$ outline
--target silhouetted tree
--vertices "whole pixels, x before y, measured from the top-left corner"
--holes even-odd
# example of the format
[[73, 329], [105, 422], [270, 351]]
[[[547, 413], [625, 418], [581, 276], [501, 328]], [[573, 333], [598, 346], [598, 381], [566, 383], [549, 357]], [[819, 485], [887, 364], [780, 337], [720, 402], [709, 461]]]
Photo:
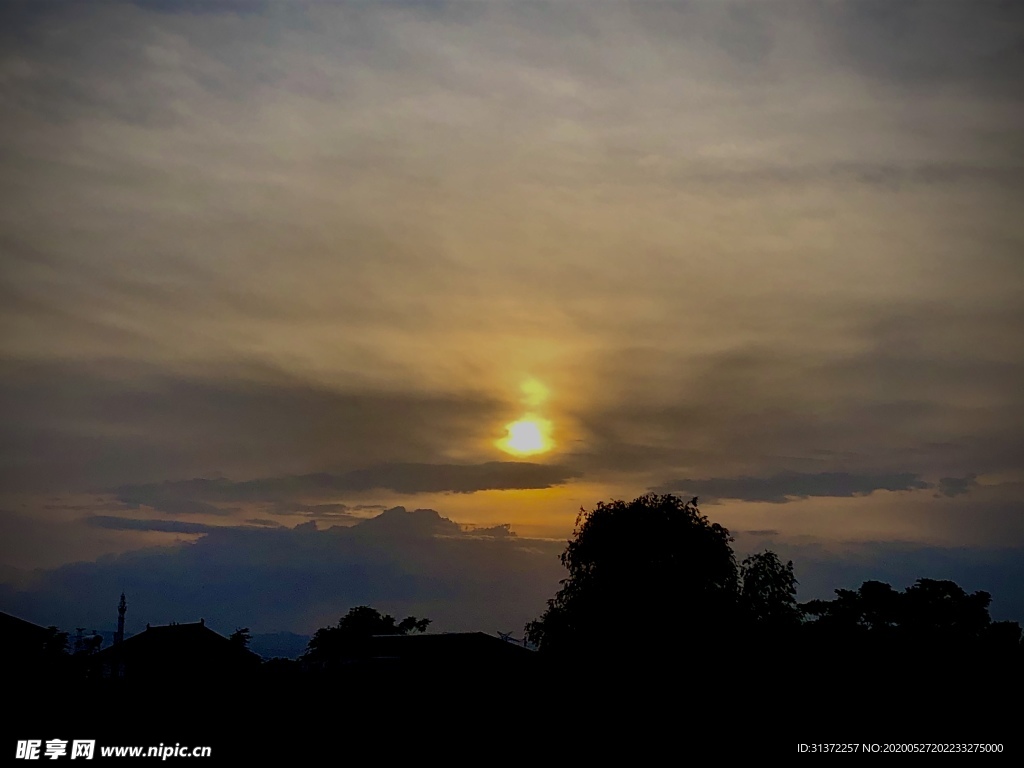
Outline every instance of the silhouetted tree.
[[699, 513], [696, 497], [688, 502], [675, 496], [648, 494], [631, 501], [600, 502], [590, 513], [580, 509], [573, 535], [560, 559], [569, 574], [541, 617], [526, 626], [527, 638], [543, 651], [576, 655], [582, 652], [700, 642], [711, 636], [723, 636], [734, 624], [738, 607], [738, 571], [728, 530]]
[[252, 636], [248, 627], [241, 628], [237, 628], [229, 637], [229, 640], [241, 648], [248, 648]]
[[350, 610], [335, 626], [318, 629], [310, 640], [306, 651], [301, 658], [306, 662], [323, 663], [335, 662], [358, 655], [361, 651], [363, 643], [371, 636], [393, 634], [404, 635], [413, 632], [425, 632], [430, 623], [431, 619], [419, 619], [410, 616], [397, 623], [394, 617], [380, 612], [368, 606], [358, 606]]
[[1022, 628], [1018, 622], [1010, 621], [997, 621], [990, 624], [985, 638], [988, 646], [997, 650], [1015, 652], [1019, 654], [1023, 651], [1022, 644]]
[[69, 640], [69, 633], [60, 631], [56, 626], [50, 625], [47, 629], [48, 633], [43, 645], [42, 653], [45, 658], [52, 660], [66, 656], [68, 652]]
[[991, 599], [989, 593], [980, 591], [969, 595], [954, 582], [928, 579], [919, 579], [902, 593], [896, 592], [890, 585], [875, 581], [867, 581], [856, 591], [836, 589], [837, 598], [832, 601], [814, 600], [802, 606], [803, 613], [821, 623], [836, 628], [852, 629], [856, 627], [874, 632], [898, 630], [909, 634], [966, 638], [979, 636], [991, 624], [988, 609]]
[[952, 641], [974, 640], [980, 638], [991, 622], [988, 610], [992, 596], [984, 590], [968, 595], [956, 582], [945, 580], [919, 579], [904, 591], [901, 622], [907, 631], [917, 636], [939, 636]]
[[82, 628], [78, 628], [74, 643], [74, 650], [73, 655], [76, 657], [84, 657], [93, 655], [102, 647], [103, 638], [93, 629], [90, 635], [84, 636]]
[[877, 633], [887, 633], [899, 627], [903, 620], [904, 597], [886, 583], [872, 580], [864, 582], [857, 592], [857, 620], [860, 625]]
[[1013, 652], [1019, 643], [1019, 625], [1008, 623], [993, 624], [988, 612], [991, 596], [982, 590], [969, 595], [956, 583], [946, 580], [919, 579], [901, 593], [881, 581], [866, 581], [857, 591], [837, 589], [834, 601], [814, 600], [801, 606], [806, 628], [815, 642], [838, 643], [880, 653], [911, 652], [920, 659], [925, 652], [947, 652], [955, 648], [962, 650], [972, 647], [999, 648]]
[[761, 629], [770, 631], [794, 628], [799, 625], [801, 615], [796, 602], [796, 581], [791, 560], [784, 565], [774, 552], [768, 550], [747, 557], [741, 564], [740, 573], [742, 585], [740, 593], [741, 606], [747, 619]]
[[842, 634], [851, 635], [870, 631], [876, 634], [891, 633], [904, 623], [904, 595], [894, 590], [889, 584], [876, 581], [865, 581], [858, 590], [835, 589], [836, 599], [831, 601], [812, 600], [800, 607], [802, 614], [814, 624], [816, 631], [829, 633], [835, 635]]

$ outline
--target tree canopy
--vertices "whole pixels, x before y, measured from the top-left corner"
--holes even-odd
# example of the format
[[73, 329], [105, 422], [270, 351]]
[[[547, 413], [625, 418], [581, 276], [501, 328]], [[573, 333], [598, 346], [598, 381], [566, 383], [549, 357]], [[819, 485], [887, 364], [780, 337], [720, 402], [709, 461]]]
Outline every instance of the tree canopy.
[[359, 655], [364, 642], [373, 635], [406, 634], [413, 632], [424, 632], [432, 621], [428, 618], [420, 619], [410, 616], [398, 622], [393, 616], [381, 613], [373, 608], [365, 605], [352, 608], [347, 614], [339, 619], [337, 625], [318, 629], [311, 639], [302, 660], [312, 662], [334, 662]]
[[575, 655], [589, 651], [602, 652], [613, 646], [621, 650], [631, 645], [650, 650], [732, 642], [753, 628], [762, 639], [799, 628], [801, 617], [796, 601], [796, 583], [792, 561], [784, 563], [770, 550], [749, 556], [738, 567], [729, 530], [700, 513], [696, 497], [688, 501], [673, 495], [648, 494], [629, 501], [601, 502], [591, 511], [580, 510], [573, 535], [560, 559], [569, 574], [541, 617], [526, 626], [527, 638], [547, 652]]
[[740, 601], [744, 616], [754, 625], [763, 629], [775, 630], [794, 628], [800, 624], [801, 616], [796, 600], [796, 581], [791, 560], [784, 565], [775, 553], [767, 550], [747, 557], [742, 563], [740, 570], [741, 584]]
[[243, 628], [238, 628], [229, 636], [229, 640], [238, 647], [247, 649], [251, 641], [252, 637], [249, 627], [241, 627]]
[[969, 594], [954, 582], [946, 580], [919, 579], [901, 593], [895, 590], [888, 584], [876, 581], [867, 581], [857, 590], [837, 589], [834, 601], [812, 600], [802, 606], [803, 614], [814, 629], [835, 636], [853, 636], [859, 634], [877, 639], [897, 636], [912, 639], [926, 638], [932, 641], [964, 641], [980, 639], [992, 624], [988, 609], [992, 598], [989, 593], [982, 591]]
[[649, 643], [654, 629], [660, 635], [666, 627], [686, 632], [690, 638], [731, 622], [737, 609], [739, 574], [728, 530], [699, 513], [696, 497], [688, 502], [672, 495], [647, 494], [631, 501], [600, 502], [590, 513], [581, 509], [572, 537], [560, 559], [569, 574], [541, 617], [526, 626], [527, 637], [545, 650], [577, 652], [583, 648], [628, 642], [643, 635]]

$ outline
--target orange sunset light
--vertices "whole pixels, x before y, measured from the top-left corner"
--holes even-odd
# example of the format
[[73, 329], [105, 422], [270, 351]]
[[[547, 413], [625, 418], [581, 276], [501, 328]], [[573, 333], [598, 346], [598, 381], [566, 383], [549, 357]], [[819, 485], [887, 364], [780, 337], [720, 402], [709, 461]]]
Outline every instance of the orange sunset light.
[[[530, 411], [516, 421], [505, 425], [506, 435], [496, 443], [500, 449], [511, 454], [519, 456], [543, 453], [552, 450], [553, 442], [551, 438], [552, 422]], [[549, 393], [546, 387], [535, 379], [529, 378], [520, 387], [522, 393], [521, 402], [528, 408], [539, 408], [547, 398]]]
[[547, 452], [552, 448], [552, 442], [550, 438], [551, 424], [548, 420], [531, 416], [506, 425], [507, 436], [499, 442], [499, 446], [506, 452], [518, 455], [527, 455]]

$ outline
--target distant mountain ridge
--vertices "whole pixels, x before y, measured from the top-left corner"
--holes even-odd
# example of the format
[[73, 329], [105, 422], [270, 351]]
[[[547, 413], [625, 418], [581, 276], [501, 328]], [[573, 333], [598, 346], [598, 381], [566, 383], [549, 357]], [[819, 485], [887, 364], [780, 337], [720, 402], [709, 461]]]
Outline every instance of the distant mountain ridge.
[[248, 647], [252, 651], [265, 659], [278, 658], [296, 659], [305, 651], [310, 640], [310, 636], [287, 632], [276, 632], [278, 633], [253, 634]]

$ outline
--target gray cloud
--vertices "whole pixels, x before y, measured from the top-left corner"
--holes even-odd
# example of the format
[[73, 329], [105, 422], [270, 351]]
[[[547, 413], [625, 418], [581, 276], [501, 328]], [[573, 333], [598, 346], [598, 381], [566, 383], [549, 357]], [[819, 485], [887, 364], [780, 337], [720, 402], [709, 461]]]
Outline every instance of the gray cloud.
[[[90, 526], [113, 530], [157, 532], [189, 534], [207, 534], [228, 527], [240, 527], [230, 525], [224, 526], [182, 521], [153, 519], [143, 519], [104, 515], [92, 515], [84, 518], [84, 522]], [[267, 519], [254, 518], [243, 521], [247, 526], [255, 526], [265, 528], [278, 528], [283, 527], [279, 522]]]
[[[808, 308], [808, 316], [819, 313], [826, 334], [812, 326], [802, 329], [785, 316], [767, 315], [759, 325], [766, 339], [684, 360], [658, 346], [621, 348], [597, 364], [593, 376], [607, 384], [607, 404], [578, 414], [586, 429], [587, 445], [573, 458], [591, 477], [613, 469], [646, 472], [650, 485], [662, 485], [665, 475], [700, 472], [722, 476], [763, 476], [777, 472], [880, 474], [954, 475], [968, 466], [980, 473], [1012, 472], [1018, 469], [1024, 411], [1015, 393], [1024, 388], [1024, 366], [1019, 355], [1022, 323], [1020, 305], [1007, 302], [975, 309], [936, 306], [931, 302], [906, 305], [901, 311], [885, 312], [872, 300], [858, 310], [828, 311], [823, 307]], [[755, 318], [740, 317], [757, 329]], [[844, 341], [827, 342], [835, 334]]]
[[822, 497], [847, 497], [868, 495], [877, 490], [898, 491], [931, 488], [931, 484], [910, 473], [863, 475], [839, 472], [803, 473], [789, 472], [761, 478], [753, 477], [682, 479], [666, 483], [659, 491], [699, 497], [706, 502], [727, 499], [781, 503], [815, 496]]
[[271, 528], [278, 527], [283, 527], [279, 522], [272, 520], [260, 518], [252, 518], [244, 520], [247, 524]]
[[978, 486], [976, 475], [972, 473], [962, 477], [944, 477], [939, 480], [937, 495], [948, 497], [954, 497], [968, 494], [974, 488]]
[[[318, 518], [339, 519], [362, 519], [362, 516], [353, 514], [354, 507], [340, 503], [308, 504], [299, 502], [279, 501], [267, 512], [272, 514], [285, 515], [299, 515]], [[384, 508], [377, 507], [378, 511]]]
[[836, 163], [809, 167], [791, 166], [703, 170], [698, 167], [683, 174], [682, 179], [718, 186], [727, 186], [735, 191], [748, 194], [757, 189], [780, 188], [795, 186], [818, 187], [825, 185], [845, 186], [851, 182], [875, 187], [892, 192], [898, 192], [917, 185], [955, 185], [960, 188], [971, 185], [1004, 187], [1009, 192], [1019, 191], [1024, 185], [1024, 165], [1012, 166], [997, 166], [948, 163], [928, 163], [919, 165], [856, 163]]
[[165, 520], [150, 520], [96, 515], [86, 518], [86, 523], [93, 526], [115, 530], [136, 531], [149, 531], [188, 534], [202, 534], [209, 533], [218, 527], [205, 524]]
[[879, 81], [899, 84], [907, 88], [948, 87], [952, 83], [981, 85], [987, 89], [1006, 93], [1016, 86], [1024, 59], [1020, 43], [1024, 38], [1024, 15], [1015, 3], [985, 2], [971, 6], [954, 3], [936, 5], [928, 2], [889, 3], [870, 0], [866, 2], [816, 4], [823, 31], [837, 46], [840, 60]]
[[499, 525], [486, 527], [479, 527], [473, 526], [464, 531], [473, 537], [498, 538], [507, 538], [517, 536], [511, 529], [511, 524], [503, 524]]
[[235, 510], [222, 508], [194, 499], [178, 497], [157, 486], [139, 486], [119, 489], [115, 498], [131, 508], [138, 508], [143, 505], [149, 506], [157, 510], [174, 514], [192, 514], [225, 515]]
[[[414, 460], [434, 458], [445, 445], [457, 443], [500, 417], [500, 408], [487, 398], [474, 395], [337, 391], [269, 371], [241, 370], [185, 375], [138, 364], [12, 363], [0, 364], [6, 375], [0, 389], [0, 475], [8, 489], [26, 485], [40, 487], [110, 486], [132, 480], [236, 471], [251, 475], [268, 465], [284, 467], [348, 466], [406, 459], [407, 468], [366, 470], [338, 483], [346, 487], [372, 487], [375, 482], [411, 488], [417, 483], [437, 485], [436, 474], [449, 479], [455, 491], [474, 486], [496, 487], [500, 477], [536, 488], [568, 478], [566, 471], [495, 464], [475, 469], [417, 467]], [[278, 491], [317, 485], [316, 479], [290, 480], [282, 478], [269, 483]], [[244, 488], [264, 494], [258, 481]], [[140, 504], [126, 487], [126, 502]], [[322, 485], [333, 482], [324, 474]]]
[[488, 462], [480, 465], [453, 465], [407, 464], [385, 465], [352, 471], [341, 477], [331, 478], [330, 484], [349, 490], [389, 489], [399, 493], [449, 492], [464, 493], [500, 489], [530, 489], [549, 488], [579, 477], [579, 473], [562, 466], [536, 464], [525, 462]]
[[579, 475], [565, 467], [518, 462], [490, 462], [478, 465], [387, 464], [340, 473], [324, 473], [266, 478], [235, 482], [224, 479], [198, 479], [118, 487], [114, 490], [115, 498], [133, 506], [144, 504], [163, 511], [182, 513], [202, 512], [225, 513], [208, 502], [276, 502], [275, 512], [282, 514], [299, 513], [321, 517], [337, 517], [356, 518], [345, 504], [327, 504], [311, 505], [289, 500], [374, 490], [388, 490], [403, 494], [448, 492], [465, 493], [498, 489], [538, 489], [563, 484]]

